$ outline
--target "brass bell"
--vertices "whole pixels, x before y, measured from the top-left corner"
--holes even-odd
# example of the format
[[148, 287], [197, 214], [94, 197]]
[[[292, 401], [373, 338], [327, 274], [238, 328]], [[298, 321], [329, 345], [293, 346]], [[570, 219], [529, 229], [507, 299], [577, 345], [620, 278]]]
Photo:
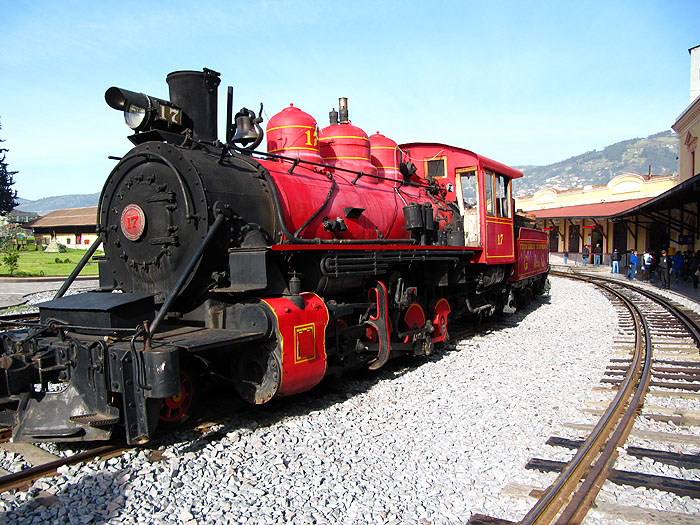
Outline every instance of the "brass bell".
[[232, 139], [232, 142], [244, 146], [256, 141], [260, 135], [254, 128], [254, 122], [255, 114], [246, 108], [242, 108], [235, 116], [235, 133]]

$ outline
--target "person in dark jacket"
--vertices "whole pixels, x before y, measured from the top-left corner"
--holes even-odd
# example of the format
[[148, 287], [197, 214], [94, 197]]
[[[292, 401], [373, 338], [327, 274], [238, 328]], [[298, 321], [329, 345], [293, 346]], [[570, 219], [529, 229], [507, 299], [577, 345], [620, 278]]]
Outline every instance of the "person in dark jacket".
[[584, 246], [582, 253], [583, 265], [587, 265], [589, 260], [590, 252], [588, 246]]
[[667, 254], [666, 250], [662, 250], [661, 255], [659, 259], [658, 266], [659, 272], [662, 288], [666, 289], [670, 289], [670, 270], [673, 264], [672, 260]]
[[593, 250], [594, 256], [594, 265], [598, 267], [601, 263], [602, 253], [602, 248], [600, 244], [601, 243], [597, 243]]
[[674, 283], [676, 283], [681, 279], [682, 281], [682, 275], [683, 267], [685, 262], [684, 255], [678, 250], [672, 258], [673, 262], [673, 269]]
[[621, 259], [621, 255], [617, 249], [615, 248], [611, 256], [612, 264], [612, 268], [611, 273], [620, 273], [619, 268], [619, 264]]
[[690, 272], [692, 279], [693, 284], [693, 288], [698, 288], [699, 277], [696, 273], [700, 268], [700, 250], [695, 253], [691, 259], [690, 266]]

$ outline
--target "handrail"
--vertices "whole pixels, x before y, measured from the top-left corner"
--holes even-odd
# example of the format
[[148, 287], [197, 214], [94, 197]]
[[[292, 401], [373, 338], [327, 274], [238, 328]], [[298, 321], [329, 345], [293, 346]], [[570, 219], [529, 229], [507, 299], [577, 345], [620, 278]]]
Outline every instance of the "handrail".
[[54, 300], [62, 297], [74, 281], [77, 276], [94, 254], [97, 249], [102, 243], [102, 237], [100, 236], [90, 247], [80, 261], [69, 275], [55, 295]]
[[154, 334], [159, 325], [171, 307], [177, 296], [181, 290], [190, 274], [203, 255], [204, 251], [215, 235], [225, 218], [225, 214], [219, 213], [206, 236], [190, 260], [175, 284], [149, 327], [147, 337], [149, 337]]

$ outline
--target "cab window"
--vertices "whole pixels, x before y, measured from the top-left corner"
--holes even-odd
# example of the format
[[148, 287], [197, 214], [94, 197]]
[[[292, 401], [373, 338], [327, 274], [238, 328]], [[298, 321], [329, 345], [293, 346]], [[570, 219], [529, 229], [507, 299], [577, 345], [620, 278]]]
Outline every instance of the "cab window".
[[455, 171], [460, 179], [462, 191], [462, 197], [465, 211], [477, 207], [477, 173], [476, 168], [462, 168]]
[[435, 179], [440, 179], [446, 177], [446, 157], [439, 157], [428, 160], [427, 158], [425, 161], [425, 169], [426, 179], [429, 181]]
[[484, 170], [484, 191], [486, 203], [486, 215], [495, 215], [494, 202], [494, 173], [488, 170]]
[[510, 179], [502, 175], [495, 174], [494, 179], [494, 189], [496, 196], [496, 209], [498, 217], [509, 218], [511, 217], [510, 195], [510, 187], [509, 183]]

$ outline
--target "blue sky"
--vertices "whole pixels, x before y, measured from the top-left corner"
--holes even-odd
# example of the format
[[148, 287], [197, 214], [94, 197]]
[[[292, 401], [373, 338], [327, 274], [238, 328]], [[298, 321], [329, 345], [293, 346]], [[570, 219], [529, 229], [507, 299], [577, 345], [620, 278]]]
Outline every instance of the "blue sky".
[[219, 93], [219, 137], [224, 137], [226, 85], [234, 86], [235, 106], [256, 109], [263, 102], [267, 119], [291, 103], [313, 115], [322, 127], [328, 124], [328, 112], [341, 96], [349, 98], [350, 119], [369, 134], [379, 131], [399, 142], [436, 141], [465, 147], [510, 165], [548, 164], [619, 141], [667, 130], [689, 103], [689, 48], [700, 44], [700, 4], [697, 0], [540, 2], [500, 1], [362, 2], [208, 1], [32, 1], [0, 0], [0, 132], [10, 169], [18, 171], [15, 187], [23, 198], [33, 199], [61, 194], [98, 192], [115, 163], [106, 157], [123, 155], [130, 147], [122, 115], [105, 105], [104, 91], [113, 85], [167, 99], [167, 72], [207, 67], [222, 72]]

